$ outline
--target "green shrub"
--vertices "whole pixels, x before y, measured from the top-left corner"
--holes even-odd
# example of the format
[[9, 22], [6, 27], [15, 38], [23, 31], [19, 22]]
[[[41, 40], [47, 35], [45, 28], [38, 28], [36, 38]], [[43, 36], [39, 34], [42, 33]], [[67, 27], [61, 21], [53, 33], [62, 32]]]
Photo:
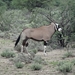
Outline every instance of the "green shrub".
[[75, 48], [75, 45], [72, 45], [72, 48]]
[[32, 70], [41, 70], [42, 66], [42, 65], [38, 63], [34, 63], [30, 66]]
[[58, 70], [62, 72], [71, 72], [73, 65], [71, 62], [60, 62], [58, 65]]
[[36, 54], [37, 52], [37, 50], [36, 49], [31, 50], [34, 51], [32, 52]]
[[36, 54], [37, 53], [37, 49], [33, 49], [29, 51], [31, 52], [29, 53], [33, 53]]
[[31, 53], [32, 58], [34, 58], [36, 53], [37, 53], [37, 49], [32, 49], [30, 50], [29, 51], [30, 55]]
[[68, 52], [64, 54], [62, 58], [65, 59], [63, 58], [72, 57], [73, 56], [72, 52]]
[[58, 63], [58, 61], [53, 61], [48, 64], [53, 64], [51, 65], [56, 66]]
[[39, 56], [35, 56], [33, 60], [35, 63], [39, 63], [39, 64], [43, 63], [44, 60]]
[[75, 60], [72, 60], [72, 62], [75, 66]]
[[24, 66], [25, 65], [21, 62], [16, 62], [15, 65], [17, 68], [23, 68]]
[[31, 55], [32, 59], [35, 57], [35, 53], [32, 51], [28, 53], [32, 54]]
[[0, 56], [8, 58], [13, 57], [11, 58], [15, 57], [15, 53], [11, 51], [7, 50], [4, 51], [0, 54], [2, 55]]

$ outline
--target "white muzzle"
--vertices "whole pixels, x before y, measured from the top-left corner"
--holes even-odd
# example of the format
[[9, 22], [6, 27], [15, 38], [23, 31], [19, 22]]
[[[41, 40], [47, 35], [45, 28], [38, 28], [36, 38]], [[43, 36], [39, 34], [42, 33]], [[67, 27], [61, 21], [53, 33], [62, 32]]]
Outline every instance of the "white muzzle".
[[62, 30], [62, 28], [59, 28], [58, 31], [61, 32]]

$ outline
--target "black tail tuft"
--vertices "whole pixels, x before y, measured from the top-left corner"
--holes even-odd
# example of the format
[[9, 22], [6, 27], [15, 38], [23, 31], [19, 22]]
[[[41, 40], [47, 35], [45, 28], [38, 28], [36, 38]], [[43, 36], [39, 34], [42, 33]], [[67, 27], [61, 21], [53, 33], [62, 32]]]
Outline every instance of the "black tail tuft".
[[15, 46], [17, 45], [20, 39], [20, 34], [16, 41]]

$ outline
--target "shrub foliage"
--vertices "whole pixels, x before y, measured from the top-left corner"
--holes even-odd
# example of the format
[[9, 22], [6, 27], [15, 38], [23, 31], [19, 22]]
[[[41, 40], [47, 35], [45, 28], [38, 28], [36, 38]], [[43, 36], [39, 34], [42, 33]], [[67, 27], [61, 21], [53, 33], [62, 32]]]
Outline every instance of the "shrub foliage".
[[30, 66], [32, 70], [41, 70], [42, 66], [42, 65], [38, 63], [34, 63]]
[[10, 58], [13, 57], [11, 58], [15, 57], [15, 53], [11, 51], [7, 50], [6, 50], [2, 52], [1, 55], [3, 57]]

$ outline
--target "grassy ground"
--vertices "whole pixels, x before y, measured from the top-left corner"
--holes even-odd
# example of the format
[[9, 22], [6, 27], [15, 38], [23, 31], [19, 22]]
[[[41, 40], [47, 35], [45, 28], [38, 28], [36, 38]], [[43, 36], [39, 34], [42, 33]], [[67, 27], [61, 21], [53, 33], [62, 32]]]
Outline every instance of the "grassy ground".
[[[75, 67], [74, 69], [75, 65], [73, 68], [71, 72], [66, 74], [65, 74], [61, 72], [57, 71], [57, 63], [61, 61], [71, 61], [75, 59], [75, 57], [68, 57], [64, 59], [62, 59], [63, 56], [67, 51], [63, 49], [59, 50], [60, 49], [56, 50], [53, 50], [49, 52], [48, 51], [46, 56], [42, 53], [44, 52], [39, 52], [35, 55], [38, 56], [39, 56], [43, 59], [44, 59], [45, 62], [46, 60], [46, 64], [44, 65], [42, 65], [42, 69], [38, 71], [32, 71], [30, 68], [31, 63], [29, 64], [24, 64], [24, 67], [21, 69], [17, 69], [12, 61], [11, 62], [9, 58], [7, 58], [1, 57], [1, 53], [5, 50], [9, 50], [14, 51], [17, 55], [17, 53], [14, 49], [14, 42], [10, 41], [12, 40], [4, 39], [0, 38], [0, 75], [75, 75]], [[74, 56], [75, 54], [75, 50], [70, 50], [73, 54]]]

